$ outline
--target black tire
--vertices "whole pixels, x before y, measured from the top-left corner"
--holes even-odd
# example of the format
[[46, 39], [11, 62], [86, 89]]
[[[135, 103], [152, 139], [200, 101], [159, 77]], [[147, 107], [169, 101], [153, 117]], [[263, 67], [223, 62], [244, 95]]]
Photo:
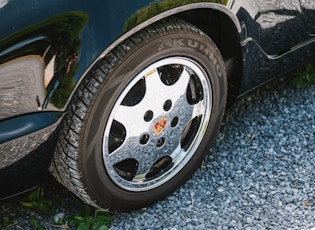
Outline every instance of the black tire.
[[203, 33], [191, 25], [175, 19], [168, 19], [153, 25], [132, 36], [117, 47], [96, 64], [78, 88], [68, 112], [60, 138], [58, 142], [51, 169], [57, 179], [86, 203], [96, 207], [113, 210], [128, 211], [144, 207], [171, 193], [188, 179], [202, 162], [217, 134], [225, 108], [227, 89], [225, 67], [220, 53], [213, 42]]

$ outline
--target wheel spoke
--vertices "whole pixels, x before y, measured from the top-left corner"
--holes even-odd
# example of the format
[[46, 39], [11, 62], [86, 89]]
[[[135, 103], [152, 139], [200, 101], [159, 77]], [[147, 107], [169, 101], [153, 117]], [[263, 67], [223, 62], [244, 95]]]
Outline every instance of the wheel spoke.
[[205, 101], [203, 100], [201, 101], [200, 101], [197, 103], [193, 105], [193, 111], [191, 117], [194, 118], [200, 116], [201, 116], [206, 112], [204, 111], [206, 106], [205, 103]]
[[175, 84], [169, 87], [168, 96], [169, 96], [171, 100], [176, 101], [180, 99], [181, 97], [185, 97], [186, 99], [186, 93], [188, 84], [190, 79], [190, 75], [186, 69], [185, 67], [179, 79], [175, 83]]
[[174, 150], [173, 142], [168, 142], [172, 144], [165, 145], [163, 148], [158, 148], [156, 144], [159, 140], [157, 138], [153, 138], [149, 143], [144, 146], [140, 144], [138, 139], [133, 137], [125, 141], [122, 146], [121, 146], [110, 154], [108, 158], [108, 164], [113, 165], [128, 159], [135, 159], [138, 163], [138, 169], [136, 175], [145, 175], [152, 166], [156, 161], [164, 156], [168, 155], [169, 150]]
[[146, 75], [145, 80], [146, 92], [144, 97], [142, 103], [147, 106], [150, 105], [150, 107], [154, 107], [151, 105], [155, 105], [153, 111], [155, 115], [163, 113], [163, 108], [162, 106], [167, 97], [168, 93], [167, 92], [167, 87], [161, 80], [158, 72], [155, 68], [154, 70], [149, 72], [151, 73]]
[[120, 105], [117, 110], [115, 114], [114, 119], [120, 123], [124, 126], [126, 130], [126, 134], [127, 138], [138, 137], [149, 129], [149, 123], [144, 121], [145, 107], [144, 109], [141, 103], [133, 106], [130, 106]]

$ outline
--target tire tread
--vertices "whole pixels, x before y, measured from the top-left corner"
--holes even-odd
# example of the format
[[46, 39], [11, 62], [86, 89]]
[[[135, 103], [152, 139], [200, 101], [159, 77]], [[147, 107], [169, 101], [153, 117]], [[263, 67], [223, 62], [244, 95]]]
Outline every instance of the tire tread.
[[80, 170], [80, 155], [81, 150], [79, 144], [83, 135], [85, 123], [98, 92], [102, 86], [107, 81], [107, 77], [126, 55], [132, 51], [141, 44], [145, 43], [156, 36], [160, 36], [171, 31], [182, 31], [186, 33], [197, 33], [201, 36], [209, 38], [205, 34], [193, 26], [183, 21], [173, 18], [169, 18], [154, 24], [138, 32], [123, 42], [95, 64], [80, 84], [72, 99], [68, 112], [64, 120], [64, 125], [62, 129], [51, 166], [50, 170], [57, 180], [61, 183], [85, 202], [97, 208], [101, 208], [93, 199], [89, 194], [88, 190], [84, 182], [83, 176]]

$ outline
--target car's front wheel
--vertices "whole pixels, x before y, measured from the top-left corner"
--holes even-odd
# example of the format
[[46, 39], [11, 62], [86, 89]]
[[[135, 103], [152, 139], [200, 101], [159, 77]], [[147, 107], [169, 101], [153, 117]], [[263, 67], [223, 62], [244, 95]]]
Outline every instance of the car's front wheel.
[[204, 34], [192, 25], [173, 19], [169, 19], [153, 25], [132, 36], [97, 63], [80, 85], [69, 110], [53, 161], [53, 173], [64, 185], [89, 204], [99, 207], [126, 211], [140, 208], [156, 201], [169, 194], [187, 180], [201, 163], [216, 135], [224, 112], [227, 91], [224, 63], [220, 54], [213, 42]]

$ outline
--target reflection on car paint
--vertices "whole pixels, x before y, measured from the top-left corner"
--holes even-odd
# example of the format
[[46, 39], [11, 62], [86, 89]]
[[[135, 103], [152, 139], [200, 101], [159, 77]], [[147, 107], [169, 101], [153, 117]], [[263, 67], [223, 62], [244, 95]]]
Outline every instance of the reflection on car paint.
[[38, 110], [39, 106], [39, 101], [44, 101], [45, 95], [45, 90], [43, 86], [43, 71], [44, 67], [40, 56], [36, 55], [27, 55], [29, 56], [20, 57], [0, 65], [0, 109], [0, 120], [8, 117], [12, 117], [20, 114], [32, 112]]
[[37, 186], [41, 181], [42, 176], [46, 174], [50, 163], [54, 148], [54, 146], [58, 136], [58, 129], [59, 121], [39, 131], [27, 135], [21, 138], [18, 138], [0, 145], [0, 159], [1, 157], [0, 166], [0, 181], [6, 186], [1, 186], [0, 193], [0, 204], [2, 199], [9, 197], [15, 193]]
[[[299, 0], [282, 1], [266, 0], [256, 0], [256, 4], [250, 3], [244, 4], [237, 0], [233, 5], [232, 9], [237, 15], [242, 25], [242, 32], [243, 34], [242, 45], [244, 61], [243, 64], [242, 84], [240, 90], [240, 95], [250, 90], [277, 76], [281, 73], [289, 72], [298, 63], [303, 63], [311, 58], [312, 55], [306, 50], [315, 50], [315, 40], [309, 36], [305, 29], [303, 17], [300, 12], [300, 5]], [[306, 54], [298, 56], [295, 52], [299, 52], [293, 48], [296, 47], [302, 48]]]
[[40, 110], [51, 110], [62, 109], [66, 103], [75, 85], [74, 77], [79, 65], [77, 61], [81, 42], [80, 33], [85, 26], [88, 20], [88, 16], [82, 12], [73, 12], [59, 15], [48, 19], [16, 33], [2, 40], [0, 44], [2, 50], [1, 54], [0, 75], [0, 119], [3, 119]]
[[124, 27], [124, 31], [127, 31], [133, 28], [143, 22], [155, 16], [168, 10], [173, 9], [177, 7], [193, 3], [208, 2], [212, 2], [227, 5], [228, 1], [229, 0], [164, 0], [166, 1], [153, 2], [148, 6], [139, 10], [130, 17], [125, 23]]

